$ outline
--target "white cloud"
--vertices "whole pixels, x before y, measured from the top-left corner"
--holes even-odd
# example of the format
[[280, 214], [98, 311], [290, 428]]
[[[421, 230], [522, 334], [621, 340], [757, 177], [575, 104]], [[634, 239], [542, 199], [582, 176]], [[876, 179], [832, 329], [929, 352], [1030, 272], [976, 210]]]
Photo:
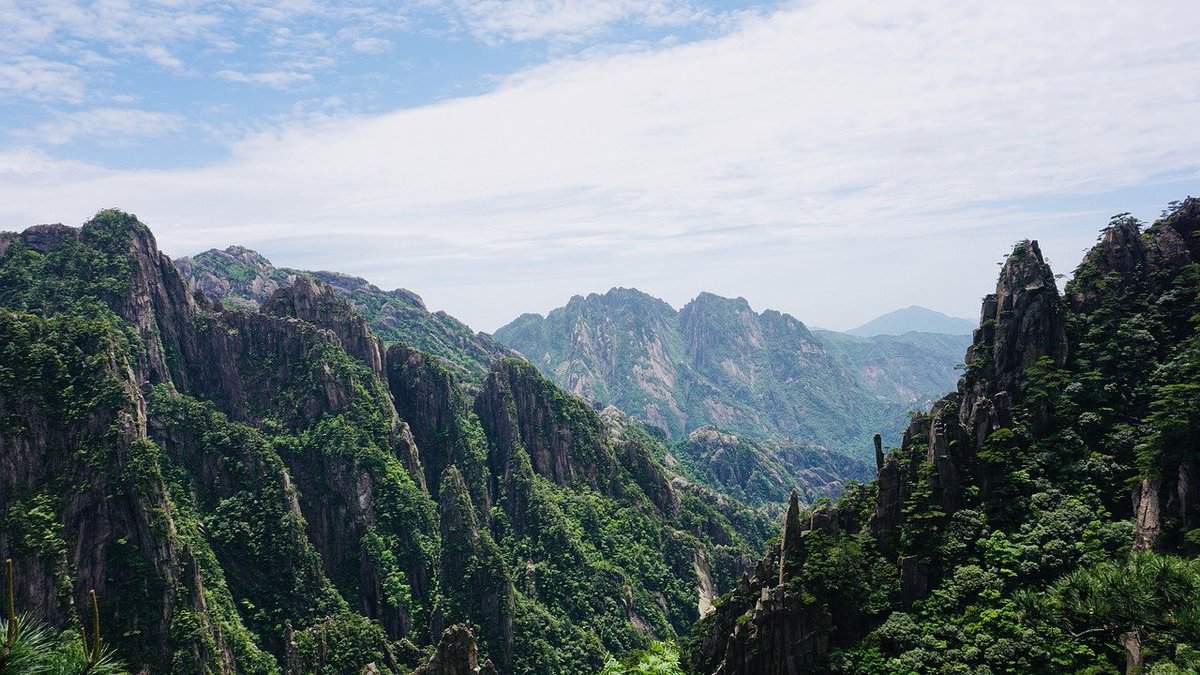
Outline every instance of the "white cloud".
[[[1120, 189], [1197, 169], [1200, 146], [1200, 45], [1177, 27], [1200, 21], [1200, 6], [1192, 2], [1059, 4], [1020, 0], [989, 4], [823, 0], [745, 22], [727, 36], [692, 44], [560, 61], [512, 77], [491, 93], [372, 117], [335, 118], [297, 124], [241, 141], [229, 160], [198, 169], [130, 170], [59, 168], [44, 159], [0, 183], [0, 223], [79, 222], [99, 207], [119, 204], [143, 217], [175, 255], [236, 241], [287, 257], [279, 262], [365, 273], [381, 284], [407, 285], [485, 329], [525, 310], [551, 307], [575, 292], [641, 284], [677, 303], [700, 289], [742, 295], [817, 323], [849, 325], [874, 313], [917, 301], [964, 315], [994, 280], [993, 263], [1018, 236], [1039, 236], [1065, 272], [1107, 215], [1026, 208], [1021, 200]], [[273, 74], [228, 72], [224, 78], [269, 84]], [[283, 74], [281, 82], [301, 82], [308, 73]]]
[[269, 71], [248, 73], [232, 70], [223, 70], [216, 73], [217, 78], [233, 82], [259, 84], [278, 89], [285, 89], [300, 82], [309, 82], [313, 80], [313, 76], [309, 72], [287, 71]]
[[630, 22], [648, 25], [679, 25], [713, 18], [708, 13], [695, 7], [685, 0], [453, 0], [443, 5], [443, 10], [475, 36], [488, 41], [522, 41], [552, 38], [571, 40], [589, 36], [602, 31], [619, 22]]
[[178, 70], [183, 68], [183, 62], [175, 56], [167, 49], [159, 45], [148, 45], [141, 49], [142, 53], [149, 59], [155, 63], [170, 70]]
[[27, 56], [16, 58], [6, 63], [0, 62], [0, 95], [25, 97], [38, 101], [63, 101], [71, 103], [79, 103], [83, 98], [84, 86], [79, 69], [73, 65]]
[[369, 54], [380, 54], [389, 51], [394, 44], [390, 41], [385, 39], [373, 37], [367, 37], [358, 39], [352, 42], [351, 46], [354, 51]]
[[175, 114], [124, 108], [98, 108], [90, 110], [56, 114], [54, 118], [32, 129], [19, 132], [20, 137], [27, 140], [55, 145], [60, 145], [81, 139], [109, 146], [120, 145], [134, 139], [157, 138], [177, 131], [183, 126], [183, 118]]

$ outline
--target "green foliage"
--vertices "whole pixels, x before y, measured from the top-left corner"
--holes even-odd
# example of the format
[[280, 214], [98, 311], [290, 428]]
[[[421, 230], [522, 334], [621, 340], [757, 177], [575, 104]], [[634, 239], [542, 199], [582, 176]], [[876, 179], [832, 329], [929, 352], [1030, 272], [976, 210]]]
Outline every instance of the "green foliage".
[[327, 619], [305, 630], [293, 632], [291, 637], [295, 671], [320, 675], [344, 675], [350, 673], [360, 673], [370, 663], [382, 669], [395, 659], [383, 628], [360, 615], [348, 612]]
[[600, 671], [600, 675], [684, 675], [679, 663], [680, 653], [673, 643], [667, 642], [653, 642], [649, 648], [631, 655], [620, 661], [611, 657], [605, 662], [604, 668]]

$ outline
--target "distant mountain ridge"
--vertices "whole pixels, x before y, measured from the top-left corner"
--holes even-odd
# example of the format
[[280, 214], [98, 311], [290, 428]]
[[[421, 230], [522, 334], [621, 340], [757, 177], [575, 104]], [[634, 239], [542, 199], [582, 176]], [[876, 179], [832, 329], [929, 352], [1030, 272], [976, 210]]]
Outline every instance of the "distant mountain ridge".
[[911, 332], [934, 333], [970, 336], [975, 327], [975, 323], [966, 319], [951, 316], [920, 306], [914, 305], [886, 313], [855, 328], [845, 331], [847, 334], [862, 337], [869, 337], [883, 335], [903, 335]]
[[727, 298], [703, 292], [678, 311], [666, 302], [635, 289], [615, 288], [602, 295], [574, 296], [566, 305], [545, 315], [525, 314], [495, 332], [495, 340], [522, 353], [565, 389], [627, 411], [679, 438], [705, 425], [759, 438], [787, 438], [862, 455], [868, 452], [873, 433], [901, 428], [909, 410], [920, 406], [952, 388], [967, 340], [945, 336], [869, 339], [813, 333], [799, 319], [771, 309], [756, 313], [744, 298]]
[[297, 277], [308, 277], [328, 284], [345, 297], [365, 316], [374, 332], [388, 343], [403, 343], [442, 358], [470, 380], [475, 381], [483, 377], [496, 359], [510, 356], [514, 353], [484, 333], [475, 332], [465, 324], [444, 312], [430, 312], [418, 294], [405, 289], [385, 291], [361, 278], [330, 271], [308, 271], [274, 266], [267, 258], [252, 250], [241, 246], [230, 246], [223, 250], [211, 249], [196, 255], [174, 260], [175, 264], [187, 280], [211, 299], [229, 306], [255, 309], [276, 291], [292, 284]]

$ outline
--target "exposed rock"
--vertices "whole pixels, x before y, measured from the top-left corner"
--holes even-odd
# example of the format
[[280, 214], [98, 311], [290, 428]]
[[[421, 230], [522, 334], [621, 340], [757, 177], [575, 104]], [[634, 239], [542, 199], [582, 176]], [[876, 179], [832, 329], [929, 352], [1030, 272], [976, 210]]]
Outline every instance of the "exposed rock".
[[297, 277], [291, 286], [278, 289], [262, 304], [261, 311], [265, 314], [299, 319], [329, 331], [335, 335], [340, 345], [349, 353], [364, 363], [378, 376], [382, 376], [383, 368], [382, 343], [371, 334], [365, 319], [356, 313], [350, 303], [336, 293], [329, 285], [316, 282], [306, 277]]
[[413, 671], [413, 675], [468, 675], [495, 674], [496, 670], [489, 660], [481, 665], [478, 659], [478, 653], [474, 635], [466, 625], [456, 624], [445, 629], [441, 636], [435, 653], [428, 663], [419, 667]]
[[713, 611], [713, 601], [716, 596], [715, 586], [713, 582], [707, 554], [703, 548], [696, 548], [693, 559], [693, 567], [698, 583], [698, 607], [701, 618]]
[[393, 345], [386, 353], [386, 374], [388, 386], [400, 416], [408, 422], [420, 453], [420, 462], [424, 469], [424, 480], [431, 493], [438, 493], [441, 473], [452, 464], [457, 466], [467, 484], [477, 511], [485, 519], [490, 512], [492, 499], [487, 473], [486, 449], [478, 445], [476, 440], [478, 425], [469, 399], [462, 390], [453, 372], [440, 360], [403, 345]]
[[482, 378], [494, 360], [514, 354], [486, 334], [477, 333], [444, 312], [430, 312], [417, 294], [404, 289], [385, 291], [360, 278], [333, 272], [316, 272], [274, 267], [269, 260], [255, 252], [240, 246], [232, 246], [224, 250], [210, 250], [191, 257], [181, 258], [176, 263], [186, 279], [214, 300], [229, 306], [256, 308], [279, 289], [292, 285], [300, 278], [310, 279], [330, 287], [340, 296], [350, 301], [367, 320], [373, 331], [387, 343], [403, 343], [444, 359], [452, 370], [472, 381]]
[[1134, 487], [1132, 495], [1135, 526], [1133, 546], [1133, 550], [1146, 550], [1153, 549], [1160, 532], [1160, 489], [1161, 481], [1157, 479], [1144, 479]]
[[797, 494], [793, 492], [790, 497], [783, 527], [783, 533], [780, 546], [780, 564], [778, 582], [783, 585], [792, 574], [803, 562], [804, 551]]
[[549, 383], [529, 364], [515, 359], [505, 359], [494, 366], [475, 401], [475, 410], [497, 450], [489, 460], [493, 475], [503, 475], [510, 455], [518, 445], [527, 451], [534, 471], [561, 486], [581, 481], [605, 494], [612, 494], [617, 467], [612, 449], [607, 442], [598, 415], [580, 401], [557, 396]]
[[901, 589], [901, 602], [904, 607], [910, 607], [918, 600], [924, 597], [930, 590], [932, 586], [932, 581], [929, 562], [916, 555], [909, 555], [899, 557]]

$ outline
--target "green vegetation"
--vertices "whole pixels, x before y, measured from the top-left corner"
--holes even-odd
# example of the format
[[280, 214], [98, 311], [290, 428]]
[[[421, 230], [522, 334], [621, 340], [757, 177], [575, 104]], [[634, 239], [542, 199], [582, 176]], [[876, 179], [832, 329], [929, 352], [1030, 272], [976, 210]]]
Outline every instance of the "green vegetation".
[[[634, 422], [612, 427], [584, 401], [566, 394], [522, 360], [504, 360], [488, 375], [417, 352], [412, 371], [387, 363], [382, 374], [348, 354], [332, 333], [293, 318], [191, 305], [135, 217], [107, 210], [80, 230], [56, 227], [9, 239], [0, 260], [0, 434], [19, 459], [0, 468], [0, 547], [33, 577], [34, 598], [54, 629], [14, 620], [24, 645], [49, 644], [54, 659], [99, 660], [76, 615], [85, 581], [107, 599], [98, 609], [110, 648], [133, 670], [169, 673], [314, 673], [406, 672], [428, 657], [443, 625], [469, 624], [482, 652], [506, 672], [597, 672], [612, 658], [660, 665], [678, 660], [654, 641], [684, 634], [698, 615], [698, 560], [711, 561], [713, 584], [731, 585], [740, 563], [758, 551], [769, 530], [762, 516], [696, 485], [672, 485], [663, 442]], [[408, 329], [482, 359], [447, 317], [426, 313]], [[255, 284], [263, 261], [243, 256], [219, 271], [240, 284]], [[485, 420], [482, 398], [497, 406]]]
[[[1049, 355], [1025, 362], [1016, 387], [1005, 392], [1012, 405], [989, 418], [1000, 423], [975, 452], [975, 428], [958, 432], [960, 397], [949, 397], [930, 415], [914, 415], [907, 442], [890, 454], [878, 485], [850, 489], [835, 502], [842, 526], [812, 532], [804, 539], [804, 565], [787, 584], [788, 593], [832, 611], [831, 652], [820, 656], [818, 669], [855, 673], [942, 673], [1119, 672], [1136, 657], [1148, 673], [1196, 672], [1200, 630], [1200, 548], [1192, 490], [1200, 412], [1200, 264], [1153, 265], [1137, 255], [1140, 241], [1155, 241], [1155, 230], [1144, 232], [1124, 214], [1101, 233], [1102, 243], [1087, 257], [1055, 306], [1031, 311], [1061, 313], [1069, 349], [1057, 360]], [[1049, 330], [1034, 323], [1051, 319], [1003, 315], [986, 327], [959, 390], [990, 396], [999, 373], [989, 355], [1004, 321], [1025, 321], [1017, 330], [1031, 330], [1028, 340], [1054, 340]], [[872, 530], [875, 505], [885, 474], [901, 505], [894, 541]], [[702, 623], [684, 650], [687, 663], [703, 661], [701, 638], [724, 630], [729, 611]], [[1131, 491], [1159, 501], [1136, 540]], [[1013, 265], [1031, 264], [1032, 248], [1020, 244], [1008, 261]], [[740, 610], [746, 601], [731, 595], [721, 601]], [[1008, 344], [996, 349], [1051, 348], [1042, 345]], [[1028, 293], [1032, 282], [1017, 278], [1013, 283]]]

